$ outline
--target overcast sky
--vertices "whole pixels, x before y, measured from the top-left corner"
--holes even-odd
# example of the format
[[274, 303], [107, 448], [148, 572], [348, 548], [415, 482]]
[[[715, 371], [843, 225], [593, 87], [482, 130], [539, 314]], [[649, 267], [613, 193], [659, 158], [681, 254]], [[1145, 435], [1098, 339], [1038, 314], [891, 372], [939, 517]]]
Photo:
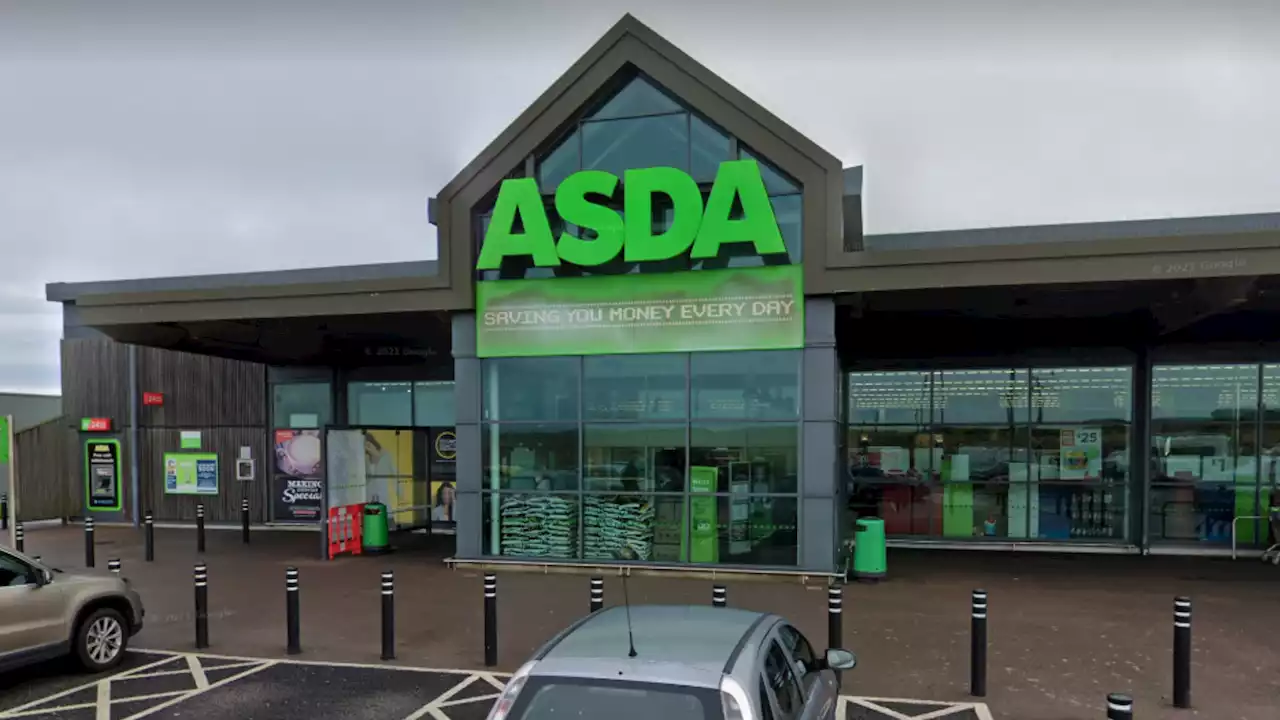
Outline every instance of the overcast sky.
[[850, 165], [866, 166], [865, 225], [873, 233], [1280, 210], [1280, 2], [1182, 1], [777, 1], [612, 0], [523, 2], [519, 0], [241, 2], [0, 0], [0, 390], [58, 391], [59, 309], [43, 301], [44, 283], [435, 258], [434, 230], [426, 221], [424, 203], [627, 10]]

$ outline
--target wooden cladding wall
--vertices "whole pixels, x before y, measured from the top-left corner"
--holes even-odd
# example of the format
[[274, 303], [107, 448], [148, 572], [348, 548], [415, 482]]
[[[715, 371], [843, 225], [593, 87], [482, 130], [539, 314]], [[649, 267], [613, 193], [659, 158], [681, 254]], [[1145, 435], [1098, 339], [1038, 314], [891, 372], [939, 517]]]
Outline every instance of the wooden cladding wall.
[[[249, 496], [253, 523], [267, 521], [265, 475], [270, 457], [267, 453], [267, 369], [261, 364], [137, 346], [136, 352], [140, 512], [152, 511], [157, 521], [194, 520], [196, 503], [203, 502], [209, 523], [239, 522], [242, 497]], [[21, 514], [49, 512], [56, 504], [60, 512], [52, 517], [83, 515], [84, 496], [83, 437], [78, 431], [81, 417], [110, 418], [113, 424], [111, 435], [121, 442], [125, 510], [129, 511], [131, 479], [130, 387], [129, 346], [104, 338], [62, 340], [62, 375], [64, 417], [58, 425], [64, 434], [59, 448], [50, 439], [27, 454], [33, 468], [47, 464], [58, 470], [32, 471], [34, 483], [53, 483], [58, 488], [30, 492], [34, 496], [48, 495], [39, 505], [22, 503]], [[180, 450], [179, 430], [201, 431], [203, 452], [216, 452], [219, 457], [219, 494], [215, 496], [165, 495], [163, 454]], [[235, 480], [235, 462], [241, 446], [251, 447], [260, 478], [243, 484]], [[141, 405], [142, 393], [163, 393], [163, 405]]]
[[265, 428], [267, 407], [266, 367], [256, 363], [149, 348], [138, 347], [138, 393], [151, 392], [163, 394], [163, 405], [140, 407], [139, 424], [143, 427], [163, 427], [178, 428], [257, 426]]
[[127, 424], [129, 417], [129, 376], [127, 346], [108, 339], [63, 339], [61, 347], [63, 411], [68, 421], [78, 427], [79, 419], [87, 417], [102, 417], [111, 419], [116, 428]]
[[[178, 429], [144, 428], [139, 434], [139, 472], [144, 512], [150, 508], [157, 521], [195, 521], [197, 504], [203, 503], [208, 523], [240, 523], [242, 498], [249, 497], [251, 523], [261, 523], [267, 520], [264, 464], [267, 457], [267, 435], [262, 427], [223, 427], [201, 429], [201, 449], [181, 450]], [[173, 495], [165, 493], [164, 455], [168, 452], [187, 452], [216, 453], [218, 457], [219, 491], [217, 495]], [[235, 479], [235, 462], [242, 446], [249, 446], [257, 465], [257, 476], [253, 481], [242, 482]]]
[[17, 519], [24, 522], [71, 517], [81, 514], [79, 502], [81, 495], [73, 492], [77, 478], [82, 479], [82, 470], [78, 470], [71, 462], [75, 456], [76, 433], [68, 429], [64, 418], [57, 418], [15, 434], [15, 441], [18, 511]]

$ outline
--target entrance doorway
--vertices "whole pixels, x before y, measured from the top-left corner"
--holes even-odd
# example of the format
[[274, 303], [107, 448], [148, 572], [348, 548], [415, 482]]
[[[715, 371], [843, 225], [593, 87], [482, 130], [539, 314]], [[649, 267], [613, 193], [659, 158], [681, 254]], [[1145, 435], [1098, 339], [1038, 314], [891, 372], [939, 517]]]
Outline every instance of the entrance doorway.
[[452, 533], [454, 529], [453, 507], [456, 454], [453, 428], [405, 428], [364, 426], [331, 428], [326, 431], [326, 495], [328, 507], [359, 505], [379, 501], [386, 506], [389, 529], [394, 532]]

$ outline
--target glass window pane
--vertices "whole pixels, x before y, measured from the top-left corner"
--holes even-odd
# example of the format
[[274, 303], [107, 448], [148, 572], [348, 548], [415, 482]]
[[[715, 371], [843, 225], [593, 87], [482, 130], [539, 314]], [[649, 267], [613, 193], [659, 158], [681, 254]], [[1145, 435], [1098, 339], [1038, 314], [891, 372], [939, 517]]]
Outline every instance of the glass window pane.
[[694, 554], [689, 561], [745, 565], [794, 566], [797, 562], [797, 516], [798, 502], [795, 496], [760, 496], [746, 493], [710, 497], [694, 495], [690, 497], [691, 512], [697, 513], [690, 529], [697, 538], [697, 525], [705, 525], [706, 513], [714, 502], [715, 514], [715, 555], [710, 558]]
[[931, 423], [931, 388], [932, 372], [909, 371], [905, 372], [874, 372], [848, 373], [848, 417], [850, 423], [868, 425], [907, 424], [921, 426]]
[[690, 172], [694, 179], [701, 183], [708, 183], [713, 181], [721, 163], [731, 160], [731, 145], [729, 136], [695, 115], [690, 118], [691, 132], [691, 163]]
[[574, 420], [578, 419], [579, 393], [579, 357], [554, 357], [550, 358], [484, 359], [484, 418], [489, 421], [543, 421]]
[[706, 423], [693, 425], [690, 430], [690, 491], [730, 493], [797, 493], [798, 457], [798, 426], [794, 423]]
[[756, 160], [759, 164], [766, 188], [771, 195], [794, 194], [802, 192], [799, 184], [783, 173], [769, 162], [764, 160], [744, 146], [740, 146], [740, 158]]
[[1028, 480], [1036, 484], [1019, 488], [1020, 496], [1010, 498], [1011, 504], [1025, 496], [1025, 503], [1016, 509], [1025, 508], [1028, 514], [1028, 536], [1054, 540], [1083, 539], [1121, 540], [1127, 537], [1127, 497], [1129, 424], [1108, 424], [1037, 426], [1032, 431], [1032, 465]]
[[579, 525], [580, 509], [579, 496], [574, 494], [528, 493], [487, 493], [482, 493], [482, 551], [484, 555], [568, 560], [579, 559]]
[[584, 419], [591, 420], [683, 419], [687, 416], [687, 402], [686, 383], [687, 355], [648, 355], [592, 356], [584, 358]]
[[682, 492], [685, 484], [686, 454], [686, 427], [683, 423], [668, 425], [619, 424], [585, 425], [583, 441], [584, 461], [583, 465], [584, 489], [589, 491], [642, 492]]
[[273, 423], [275, 427], [286, 428], [317, 428], [332, 424], [332, 410], [329, 382], [307, 382], [305, 383], [279, 383], [272, 386]]
[[414, 424], [419, 427], [440, 426], [453, 426], [456, 422], [456, 403], [453, 381], [429, 381], [427, 382], [415, 382], [413, 387], [414, 399]]
[[349, 424], [379, 427], [407, 427], [413, 424], [412, 396], [413, 388], [411, 382], [350, 382], [348, 386], [348, 400]]
[[800, 354], [796, 351], [753, 351], [735, 352], [696, 353], [691, 356], [692, 417], [702, 419], [784, 419], [798, 417], [799, 367]]
[[586, 123], [582, 126], [583, 138], [583, 168], [604, 170], [622, 177], [627, 169], [658, 167], [672, 167], [687, 170], [689, 156], [687, 117], [681, 114], [662, 116]]
[[1033, 420], [1038, 423], [1081, 423], [1126, 422], [1131, 419], [1130, 392], [1132, 369], [1127, 367], [1086, 367], [1075, 368], [1033, 369], [1031, 379]]
[[681, 495], [619, 494], [615, 495], [584, 495], [583, 500], [583, 559], [613, 561], [624, 557], [624, 548], [631, 548], [638, 560], [660, 562], [686, 562], [687, 549], [683, 546], [685, 497]]
[[645, 78], [638, 76], [630, 81], [598, 110], [591, 114], [591, 119], [621, 118], [670, 112], [680, 112], [683, 108], [674, 99], [660, 90]]
[[579, 445], [578, 426], [574, 424], [488, 424], [482, 427], [483, 483], [489, 489], [511, 489], [519, 491], [559, 491], [576, 490], [579, 486]]
[[428, 440], [428, 455], [429, 461], [428, 471], [430, 485], [429, 489], [431, 502], [431, 521], [433, 525], [446, 526], [456, 521], [454, 514], [456, 494], [456, 434], [454, 428], [432, 428]]
[[580, 137], [578, 131], [574, 131], [538, 163], [538, 178], [540, 190], [545, 193], [553, 192], [565, 178], [581, 169], [580, 146]]
[[1258, 488], [1258, 460], [1255, 436], [1258, 396], [1258, 365], [1184, 365], [1153, 367], [1152, 412], [1151, 533], [1152, 541], [1229, 543], [1232, 518], [1257, 514]]
[[942, 371], [934, 374], [934, 394], [935, 422], [949, 424], [991, 423], [996, 424], [1026, 424], [1029, 420], [1029, 394], [1028, 371], [1019, 369], [997, 369], [993, 370], [968, 370]]

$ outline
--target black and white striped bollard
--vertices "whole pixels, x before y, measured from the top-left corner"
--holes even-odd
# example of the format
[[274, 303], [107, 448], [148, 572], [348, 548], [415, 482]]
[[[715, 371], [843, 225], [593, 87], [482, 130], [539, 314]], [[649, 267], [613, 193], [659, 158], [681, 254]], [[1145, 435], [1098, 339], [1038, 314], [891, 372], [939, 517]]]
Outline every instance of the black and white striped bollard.
[[590, 579], [590, 593], [589, 612], [594, 613], [602, 609], [604, 602], [604, 582], [602, 578], [594, 577]]
[[300, 638], [300, 620], [299, 577], [298, 569], [290, 566], [286, 571], [286, 604], [287, 638], [287, 654], [293, 655], [301, 653]]
[[498, 644], [496, 608], [496, 597], [497, 579], [495, 574], [486, 573], [483, 580], [484, 596], [484, 663], [486, 667], [497, 666]]
[[204, 649], [209, 647], [208, 632], [208, 590], [207, 586], [208, 578], [207, 566], [203, 563], [195, 565], [194, 572], [195, 626], [195, 644], [197, 649]]
[[95, 534], [94, 520], [91, 516], [84, 519], [85, 547], [85, 567], [90, 568], [95, 568], [95, 549], [94, 532]]
[[[842, 605], [842, 588], [838, 586], [829, 586], [828, 591], [828, 648], [843, 648]], [[838, 684], [841, 680], [841, 671], [835, 670], [836, 677]]]
[[25, 538], [23, 523], [19, 522], [15, 524], [15, 544], [17, 552], [24, 552]]
[[986, 590], [976, 590], [972, 592], [971, 625], [971, 687], [970, 694], [975, 697], [985, 697], [987, 682], [987, 622], [988, 602]]
[[250, 543], [250, 505], [249, 500], [247, 497], [242, 500], [241, 512], [242, 530], [242, 541], [245, 545]]
[[382, 650], [381, 655], [382, 660], [393, 660], [395, 656], [394, 621], [395, 616], [394, 605], [394, 576], [393, 571], [384, 571], [381, 575]]
[[197, 549], [198, 553], [204, 553], [206, 549], [205, 520], [205, 516], [204, 505], [201, 503], [197, 505], [196, 514], [197, 544]]
[[1125, 694], [1115, 693], [1107, 695], [1107, 720], [1133, 720], [1133, 700], [1131, 696]]
[[712, 593], [712, 603], [713, 607], [722, 608], [727, 607], [727, 588], [722, 585], [714, 585]]
[[153, 562], [155, 558], [154, 545], [154, 520], [152, 512], [148, 511], [144, 517], [144, 528], [145, 558], [146, 562]]
[[1192, 639], [1191, 635], [1192, 605], [1190, 598], [1183, 596], [1175, 598], [1174, 605], [1173, 689], [1173, 702], [1175, 707], [1184, 709], [1191, 707], [1191, 653]]
[[9, 527], [9, 513], [8, 496], [6, 492], [5, 494], [0, 494], [0, 530], [7, 530]]
[[118, 575], [121, 573], [121, 560], [117, 559], [108, 559], [108, 568], [111, 573]]

